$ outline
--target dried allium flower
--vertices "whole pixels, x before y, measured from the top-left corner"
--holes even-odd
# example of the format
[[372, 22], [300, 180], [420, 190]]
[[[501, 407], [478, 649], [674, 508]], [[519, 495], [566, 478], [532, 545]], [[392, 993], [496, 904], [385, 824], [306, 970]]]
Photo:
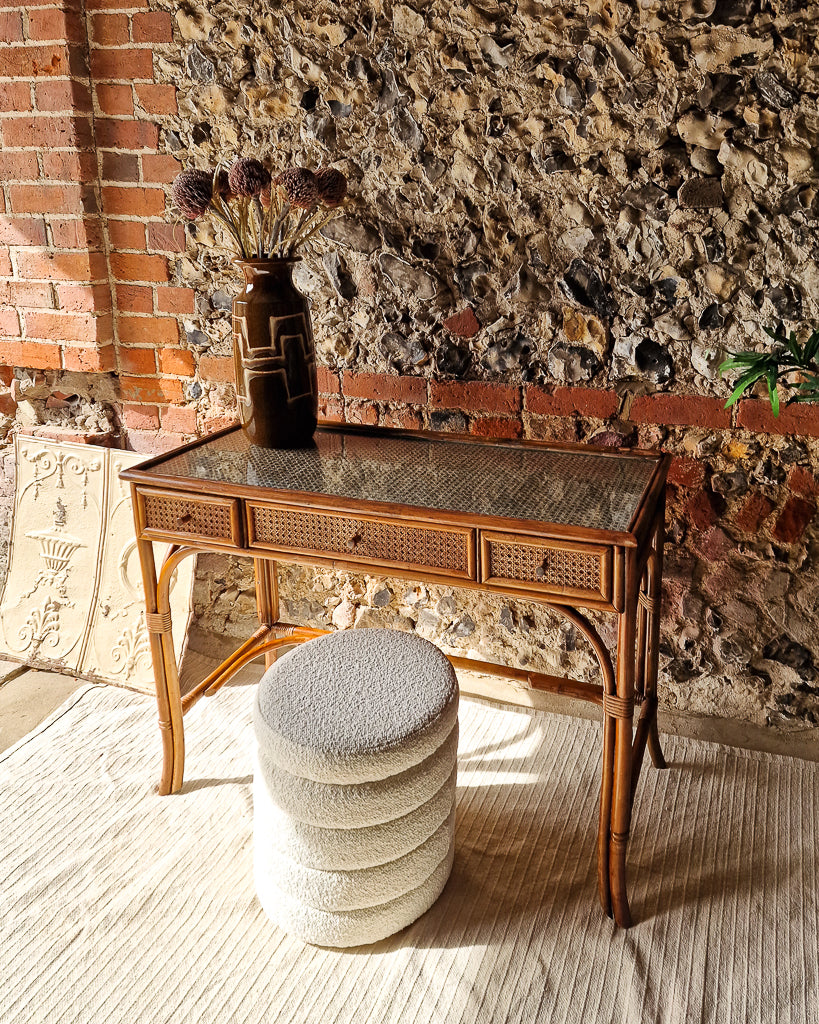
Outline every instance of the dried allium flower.
[[261, 162], [252, 158], [238, 158], [231, 167], [228, 178], [231, 192], [240, 197], [249, 197], [258, 196], [264, 187], [270, 183], [271, 175]]
[[328, 207], [334, 207], [340, 205], [347, 193], [347, 180], [344, 174], [335, 168], [320, 168], [315, 175], [321, 201]]
[[286, 169], [275, 179], [275, 183], [284, 190], [292, 207], [308, 210], [314, 207], [319, 198], [319, 191], [315, 173], [307, 168], [299, 167]]
[[180, 173], [173, 182], [172, 191], [172, 198], [183, 215], [187, 218], [193, 220], [205, 213], [210, 204], [213, 188], [212, 176], [210, 172], [199, 170], [188, 170]]

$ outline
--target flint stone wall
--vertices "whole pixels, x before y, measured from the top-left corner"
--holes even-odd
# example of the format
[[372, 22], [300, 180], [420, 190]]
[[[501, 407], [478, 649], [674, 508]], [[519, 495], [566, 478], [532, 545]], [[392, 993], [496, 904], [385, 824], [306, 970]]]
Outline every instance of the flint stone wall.
[[[162, 48], [157, 60], [168, 82], [178, 83], [180, 116], [166, 121], [161, 143], [187, 166], [208, 167], [237, 153], [264, 157], [271, 166], [333, 164], [349, 175], [352, 198], [345, 215], [324, 231], [332, 241], [306, 257], [297, 280], [310, 297], [320, 360], [333, 371], [595, 389], [616, 397], [597, 414], [555, 419], [547, 399], [494, 418], [499, 433], [660, 446], [678, 456], [672, 473], [662, 647], [662, 701], [676, 708], [784, 725], [817, 724], [818, 705], [817, 438], [776, 424], [732, 421], [718, 412], [728, 392], [717, 371], [725, 352], [759, 344], [762, 324], [818, 318], [817, 141], [819, 134], [819, 5], [733, 0], [621, 3], [433, 2], [341, 4], [325, 2], [274, 4], [253, 0], [239, 14], [233, 4], [154, 6], [173, 11], [180, 46]], [[572, 631], [532, 606], [403, 582], [282, 567], [283, 616], [293, 621], [340, 626], [379, 624], [416, 630], [449, 648], [466, 647], [492, 659], [588, 675], [593, 665]], [[177, 283], [197, 288], [199, 313], [186, 324], [190, 346], [223, 356], [229, 353], [228, 307], [236, 285], [212, 247], [213, 229], [193, 225], [188, 252], [174, 263]], [[201, 576], [196, 599], [203, 621], [218, 629], [245, 633], [252, 605], [249, 574], [217, 567]], [[460, 430], [474, 429], [475, 417], [459, 408], [357, 402], [336, 397], [337, 417]], [[213, 385], [214, 399], [230, 406], [230, 385]], [[650, 408], [666, 409], [665, 420], [646, 415]]]
[[[670, 481], [660, 698], [671, 707], [797, 728], [816, 726], [819, 713], [818, 536], [819, 408], [789, 408], [775, 421], [760, 398], [723, 411], [728, 389], [716, 370], [724, 352], [764, 344], [763, 323], [818, 319], [817, 209], [819, 110], [819, 5], [771, 0], [709, 0], [569, 3], [327, 2], [174, 3], [101, 0], [71, 8], [77, 52], [65, 82], [73, 114], [54, 113], [56, 86], [39, 72], [61, 73], [66, 23], [59, 9], [9, 10], [2, 52], [19, 79], [1, 84], [3, 155], [12, 182], [65, 180], [57, 191], [2, 182], [0, 193], [15, 222], [0, 254], [3, 351], [0, 397], [0, 519], [5, 520], [12, 494], [11, 433], [22, 429], [156, 450], [225, 424], [236, 414], [230, 355], [230, 305], [239, 283], [212, 227], [174, 225], [167, 192], [176, 170], [256, 154], [278, 169], [289, 163], [334, 164], [350, 177], [352, 201], [300, 267], [298, 281], [311, 298], [325, 420], [664, 448], [675, 456]], [[535, 607], [398, 581], [281, 567], [283, 616], [295, 621], [415, 629], [447, 648], [472, 650], [488, 659], [589, 676], [594, 664], [573, 631]], [[203, 558], [195, 595], [201, 625], [239, 636], [251, 629], [254, 601], [248, 563]], [[87, 264], [93, 287], [51, 280], [53, 268]], [[84, 149], [76, 172], [65, 145]]]

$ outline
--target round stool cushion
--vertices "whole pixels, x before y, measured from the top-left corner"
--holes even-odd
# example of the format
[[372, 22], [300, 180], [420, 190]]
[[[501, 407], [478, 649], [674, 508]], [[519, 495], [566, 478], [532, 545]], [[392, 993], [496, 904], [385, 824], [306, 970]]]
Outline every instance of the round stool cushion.
[[254, 722], [259, 745], [267, 760], [291, 774], [322, 783], [353, 784], [384, 779], [413, 767], [436, 751], [450, 734], [457, 719], [458, 689], [454, 670], [445, 656], [429, 641], [410, 633], [384, 629], [364, 629], [331, 633], [294, 648], [267, 670], [258, 688], [254, 710]]
[[257, 747], [254, 772], [262, 775], [273, 803], [296, 820], [319, 827], [345, 829], [379, 824], [407, 814], [434, 796], [449, 777], [457, 761], [458, 727], [457, 722], [439, 749], [417, 764], [388, 778], [355, 784], [341, 785], [317, 782], [294, 775], [277, 766]]
[[431, 799], [404, 815], [381, 824], [356, 828], [324, 828], [299, 822], [275, 805], [263, 778], [257, 774], [253, 782], [254, 818], [254, 846], [260, 856], [267, 857], [272, 853], [282, 855], [304, 866], [321, 870], [354, 870], [376, 866], [401, 857], [413, 850], [435, 833], [451, 814], [455, 799], [457, 769], [453, 768], [450, 777]]
[[454, 839], [455, 814], [453, 809], [444, 823], [425, 841], [415, 849], [397, 859], [363, 869], [342, 871], [322, 870], [307, 867], [284, 856], [262, 853], [259, 844], [255, 848], [254, 858], [256, 873], [266, 874], [274, 885], [287, 895], [317, 909], [332, 912], [353, 910], [377, 905], [391, 900], [420, 886], [447, 856]]
[[375, 906], [345, 911], [323, 911], [311, 906], [281, 890], [263, 867], [255, 872], [255, 882], [260, 903], [270, 919], [278, 924], [283, 930], [305, 942], [321, 946], [350, 947], [376, 942], [408, 926], [431, 907], [443, 890], [451, 871], [455, 846], [451, 844], [447, 855], [420, 886], [389, 901]]

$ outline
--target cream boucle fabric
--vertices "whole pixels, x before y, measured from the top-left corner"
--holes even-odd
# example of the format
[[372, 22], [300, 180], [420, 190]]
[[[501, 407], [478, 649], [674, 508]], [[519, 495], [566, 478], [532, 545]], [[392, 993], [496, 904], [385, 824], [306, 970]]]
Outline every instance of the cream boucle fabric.
[[403, 856], [428, 839], [448, 818], [454, 802], [457, 770], [453, 770], [448, 780], [431, 799], [412, 811], [392, 821], [362, 828], [344, 829], [325, 829], [296, 821], [273, 804], [263, 779], [256, 775], [253, 786], [254, 806], [254, 841], [263, 851], [285, 856], [305, 866], [322, 870], [354, 870], [379, 865]]
[[440, 747], [417, 765], [388, 778], [359, 784], [338, 785], [317, 782], [293, 775], [272, 763], [261, 749], [257, 748], [255, 771], [263, 777], [272, 802], [295, 820], [320, 827], [348, 829], [379, 824], [399, 817], [415, 809], [435, 795], [451, 774], [457, 759], [458, 728], [457, 723]]
[[259, 900], [271, 919], [286, 931], [312, 944], [347, 947], [374, 942], [408, 926], [430, 907], [444, 887], [453, 863], [458, 729], [458, 684], [449, 661], [429, 642], [414, 635], [379, 628], [330, 634], [292, 650], [264, 674], [253, 705], [257, 746], [254, 775], [254, 874]]
[[264, 867], [255, 871], [255, 883], [260, 902], [271, 920], [275, 922], [289, 934], [314, 945], [336, 947], [352, 947], [376, 942], [408, 926], [428, 910], [442, 893], [451, 871], [455, 847], [451, 846], [446, 857], [420, 886], [383, 904], [349, 911], [334, 911], [320, 910], [292, 897], [278, 888]]
[[255, 720], [257, 739], [267, 758], [290, 774], [333, 784], [359, 783], [386, 778], [415, 766], [439, 748], [457, 721], [458, 688], [454, 670], [445, 656], [432, 644], [413, 634], [383, 629], [361, 629], [328, 634], [294, 648], [265, 673], [256, 695]]
[[270, 855], [260, 843], [254, 843], [254, 858], [256, 874], [269, 878], [275, 886], [288, 896], [316, 909], [346, 911], [375, 906], [393, 900], [397, 894], [406, 893], [420, 886], [447, 856], [453, 843], [455, 818], [453, 809], [444, 823], [424, 842], [415, 849], [395, 860], [358, 870], [315, 870], [281, 855]]

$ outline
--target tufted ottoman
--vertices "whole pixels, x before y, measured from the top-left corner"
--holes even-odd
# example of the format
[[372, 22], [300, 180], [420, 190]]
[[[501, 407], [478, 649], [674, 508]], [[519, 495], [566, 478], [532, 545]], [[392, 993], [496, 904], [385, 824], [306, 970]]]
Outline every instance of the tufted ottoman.
[[433, 644], [413, 634], [383, 629], [365, 629], [328, 634], [293, 649], [266, 672], [259, 687], [253, 713], [257, 745], [254, 784], [254, 874], [259, 901], [272, 921], [303, 941], [326, 946], [354, 946], [377, 941], [409, 925], [432, 905], [443, 889], [452, 867], [458, 724], [458, 685], [451, 664]]

